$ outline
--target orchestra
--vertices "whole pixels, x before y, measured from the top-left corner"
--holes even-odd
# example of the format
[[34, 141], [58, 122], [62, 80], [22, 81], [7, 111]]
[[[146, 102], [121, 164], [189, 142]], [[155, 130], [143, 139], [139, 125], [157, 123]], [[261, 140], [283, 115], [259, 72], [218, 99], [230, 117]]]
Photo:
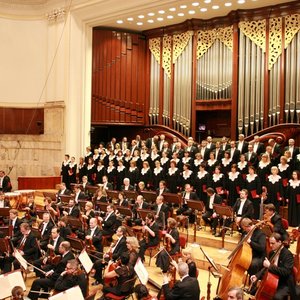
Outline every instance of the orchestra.
[[[134, 148], [122, 146], [123, 150], [116, 144], [116, 151], [105, 149], [102, 145], [95, 155], [86, 157], [88, 165], [81, 159], [79, 165], [67, 155], [62, 165], [62, 176], [66, 182], [62, 182], [53, 198], [45, 196], [40, 206], [32, 196], [22, 208], [12, 208], [4, 193], [0, 192], [0, 208], [8, 208], [7, 217], [1, 218], [3, 226], [8, 225], [10, 230], [7, 239], [0, 227], [0, 267], [3, 274], [20, 268], [25, 273], [17, 255], [20, 255], [32, 266], [36, 276], [32, 284], [28, 297], [32, 300], [42, 297], [52, 290], [62, 291], [79, 284], [84, 295], [89, 294], [86, 288], [89, 276], [93, 278], [92, 286], [99, 286], [104, 294], [112, 293], [118, 295], [124, 282], [135, 281], [135, 266], [139, 257], [144, 264], [148, 248], [154, 251], [155, 265], [164, 272], [161, 294], [157, 299], [175, 299], [179, 294], [182, 299], [200, 299], [200, 290], [197, 281], [198, 273], [196, 259], [188, 250], [184, 253], [180, 244], [180, 234], [177, 216], [184, 215], [193, 225], [197, 220], [197, 213], [201, 216], [201, 225], [209, 225], [214, 238], [221, 236], [216, 229], [224, 227], [236, 230], [240, 241], [233, 253], [227, 268], [228, 274], [232, 274], [241, 263], [237, 258], [240, 253], [249, 259], [242, 269], [242, 274], [249, 274], [253, 283], [265, 277], [266, 271], [279, 276], [279, 282], [273, 299], [279, 299], [288, 294], [293, 300], [298, 291], [292, 276], [294, 264], [291, 252], [287, 249], [292, 239], [284, 224], [285, 220], [295, 227], [300, 226], [300, 179], [299, 170], [294, 169], [293, 157], [280, 156], [272, 160], [267, 152], [258, 152], [260, 144], [246, 143], [241, 136], [238, 142], [215, 143], [209, 138], [198, 146], [191, 138], [185, 148], [175, 143], [173, 152], [166, 141], [160, 141], [160, 137], [149, 140], [139, 148], [133, 142]], [[247, 285], [250, 281], [232, 282], [227, 274], [221, 278], [217, 295], [220, 299], [235, 293], [234, 286]], [[76, 245], [86, 250], [93, 264], [93, 271], [86, 275], [81, 269], [79, 261], [75, 257]], [[167, 274], [174, 266], [182, 282], [171, 284]], [[190, 201], [203, 202], [203, 210], [198, 212], [188, 205]], [[228, 217], [219, 212], [218, 206], [231, 208], [232, 215]], [[179, 203], [173, 203], [168, 199], [171, 194], [179, 196]], [[288, 219], [284, 220], [281, 208], [287, 205]], [[250, 293], [262, 293], [255, 284]], [[251, 251], [245, 254], [240, 249], [248, 245]], [[267, 226], [271, 232], [271, 236], [264, 233]], [[273, 253], [278, 253], [278, 259], [271, 258]], [[148, 142], [150, 151], [146, 146]]]

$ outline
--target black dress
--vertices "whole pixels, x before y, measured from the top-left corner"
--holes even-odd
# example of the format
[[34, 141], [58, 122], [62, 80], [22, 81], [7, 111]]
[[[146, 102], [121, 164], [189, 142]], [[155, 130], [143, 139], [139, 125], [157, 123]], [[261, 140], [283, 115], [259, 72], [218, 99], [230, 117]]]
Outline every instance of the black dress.
[[257, 172], [258, 175], [261, 181], [262, 186], [266, 186], [267, 179], [271, 172], [271, 168], [272, 166], [270, 162], [266, 163], [265, 163], [262, 161], [260, 161], [258, 165]]
[[249, 173], [246, 177], [245, 183], [245, 187], [248, 191], [248, 199], [252, 201], [254, 210], [254, 217], [255, 219], [259, 219], [260, 213], [260, 208], [261, 200], [260, 195], [262, 192], [262, 188], [260, 179], [258, 175], [256, 174], [255, 173], [252, 177]]
[[130, 167], [127, 171], [126, 177], [129, 178], [130, 182], [131, 185], [136, 186], [138, 184], [139, 180], [139, 170], [136, 166], [135, 168]]
[[108, 167], [106, 171], [107, 171], [107, 174], [108, 182], [113, 184], [113, 189], [114, 189], [116, 184], [116, 180], [117, 172], [115, 167]]
[[189, 185], [193, 186], [193, 182], [194, 176], [192, 171], [190, 170], [186, 170], [181, 173], [180, 180], [180, 184], [183, 190], [186, 184], [191, 184]]
[[152, 172], [150, 168], [145, 169], [143, 168], [142, 168], [139, 175], [139, 181], [140, 181], [144, 182], [147, 189], [151, 188], [152, 186]]
[[62, 163], [61, 170], [62, 182], [64, 182], [65, 183], [67, 188], [70, 189], [69, 175], [68, 173], [69, 169], [69, 165], [70, 161], [63, 161]]
[[211, 186], [211, 175], [206, 171], [202, 171], [204, 172], [199, 171], [196, 175], [194, 179], [194, 187], [196, 190], [197, 195], [200, 200], [206, 202], [207, 198], [207, 196], [206, 189]]
[[159, 185], [159, 183], [160, 181], [165, 179], [165, 175], [164, 170], [161, 166], [158, 170], [158, 168], [154, 168], [153, 173], [153, 186], [155, 190], [158, 189]]
[[88, 182], [91, 182], [89, 183], [94, 184], [96, 177], [96, 167], [93, 163], [93, 165], [87, 165], [87, 172]]
[[247, 161], [243, 162], [239, 161], [237, 164], [237, 170], [241, 175], [244, 180], [245, 180], [246, 176], [248, 173], [248, 163]]
[[167, 173], [166, 174], [166, 178], [167, 186], [171, 193], [177, 193], [177, 188], [179, 184], [180, 176], [180, 172], [178, 168], [173, 168], [175, 169], [169, 168]]
[[291, 180], [289, 180], [287, 191], [288, 207], [288, 217], [289, 225], [293, 227], [296, 227], [300, 225], [300, 180], [295, 181]]
[[224, 174], [230, 173], [229, 172], [231, 169], [232, 162], [231, 159], [222, 158], [221, 161], [221, 172]]
[[96, 173], [96, 182], [97, 184], [101, 183], [99, 184], [103, 183], [102, 179], [104, 175], [105, 176], [107, 174], [106, 169], [104, 165], [100, 166], [97, 166]]
[[87, 175], [87, 168], [86, 163], [82, 163], [84, 164], [79, 164], [78, 167], [78, 172], [79, 182], [82, 182], [82, 177]]
[[70, 163], [69, 166], [68, 174], [69, 178], [69, 180], [68, 180], [71, 185], [71, 183], [75, 184], [76, 182], [76, 175], [77, 169], [77, 165], [75, 162], [74, 164]]
[[267, 197], [269, 203], [273, 203], [275, 206], [278, 213], [279, 211], [280, 203], [282, 202], [283, 194], [283, 186], [281, 177], [278, 175], [275, 176], [271, 175], [269, 176], [268, 177], [267, 182], [266, 184], [268, 196]]
[[228, 205], [233, 206], [237, 198], [239, 198], [239, 193], [241, 189], [242, 189], [244, 184], [243, 181], [241, 174], [238, 172], [232, 173], [234, 172], [229, 172], [226, 177], [226, 189], [228, 192]]
[[212, 175], [211, 187], [215, 190], [217, 194], [218, 194], [224, 198], [225, 196], [225, 192], [226, 184], [225, 175], [221, 173], [220, 174], [216, 174], [216, 173]]
[[125, 166], [118, 166], [116, 170], [116, 188], [117, 190], [121, 190], [121, 186], [123, 185], [123, 181], [126, 175], [126, 170]]

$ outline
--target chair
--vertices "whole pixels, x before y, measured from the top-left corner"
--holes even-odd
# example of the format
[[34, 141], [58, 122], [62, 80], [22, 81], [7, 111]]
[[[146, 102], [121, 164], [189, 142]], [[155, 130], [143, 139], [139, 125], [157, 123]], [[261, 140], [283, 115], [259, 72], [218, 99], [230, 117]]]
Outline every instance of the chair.
[[156, 250], [158, 251], [160, 247], [160, 242], [162, 239], [163, 235], [162, 230], [159, 230], [159, 241], [158, 245], [153, 246], [149, 247], [147, 247], [146, 251], [149, 251], [149, 267], [151, 264], [151, 260], [153, 256], [153, 252]]
[[106, 299], [122, 300], [127, 299], [131, 296], [133, 300], [134, 299], [132, 296], [132, 295], [134, 291], [134, 286], [137, 278], [135, 275], [135, 277], [124, 282], [120, 287], [120, 291], [122, 294], [121, 296], [111, 293], [111, 292], [104, 295]]
[[103, 235], [102, 238], [102, 243], [103, 247], [105, 246], [109, 246], [110, 243], [112, 239], [113, 234], [108, 234], [110, 235]]
[[181, 235], [179, 235], [179, 241], [180, 251], [171, 256], [173, 260], [178, 260], [178, 258], [182, 256], [182, 250], [186, 248], [187, 240], [187, 238], [185, 236]]
[[282, 220], [282, 224], [285, 230], [288, 230], [289, 226], [288, 220], [283, 218], [280, 220]]

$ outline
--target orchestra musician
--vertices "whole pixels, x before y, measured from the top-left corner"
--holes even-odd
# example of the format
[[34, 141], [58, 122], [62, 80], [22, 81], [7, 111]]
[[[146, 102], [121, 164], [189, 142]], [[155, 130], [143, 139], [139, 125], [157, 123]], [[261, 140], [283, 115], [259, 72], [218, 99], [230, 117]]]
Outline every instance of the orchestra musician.
[[244, 298], [244, 294], [242, 289], [238, 287], [233, 287], [228, 290], [228, 295], [226, 296], [228, 296], [227, 300], [243, 300]]
[[145, 260], [144, 255], [147, 248], [150, 247], [157, 246], [159, 243], [159, 226], [155, 220], [154, 214], [150, 213], [148, 213], [144, 222], [142, 231], [144, 235], [144, 237], [140, 242], [140, 250], [139, 255], [142, 261], [144, 261]]
[[9, 216], [10, 224], [12, 227], [12, 235], [11, 240], [14, 246], [16, 246], [21, 237], [20, 226], [22, 223], [22, 222], [18, 217], [18, 211], [15, 209], [10, 209], [9, 212]]
[[11, 192], [12, 188], [11, 181], [8, 175], [7, 176], [3, 170], [0, 170], [0, 191], [5, 192], [3, 193], [10, 192]]
[[87, 287], [88, 283], [87, 278], [84, 272], [79, 269], [79, 264], [77, 260], [76, 259], [72, 259], [67, 262], [66, 266], [65, 271], [62, 272], [56, 281], [54, 287], [55, 291], [60, 292], [67, 290], [78, 285], [80, 288], [83, 296], [85, 297], [87, 294]]
[[103, 255], [103, 259], [97, 260], [94, 264], [93, 268], [95, 269], [95, 273], [94, 276], [95, 282], [92, 283], [93, 286], [104, 283], [103, 282], [102, 277], [102, 271], [108, 260], [113, 260], [114, 262], [118, 260], [120, 258], [121, 254], [127, 251], [126, 240], [125, 233], [126, 235], [126, 229], [123, 225], [117, 228], [116, 234], [118, 238], [115, 242], [116, 243], [112, 243], [108, 251], [108, 252]]
[[[177, 227], [176, 229], [177, 222], [176, 220], [172, 218], [168, 218], [167, 223], [167, 230], [164, 236], [166, 245], [162, 251], [157, 255], [156, 262], [156, 266], [160, 267], [161, 268], [163, 273], [165, 273], [168, 271], [170, 263], [170, 256], [174, 255], [180, 251], [179, 238], [179, 233]], [[167, 251], [168, 253], [165, 252]]]
[[1, 190], [0, 193], [0, 208], [6, 208], [6, 207], [10, 208], [11, 207], [10, 204], [9, 200], [5, 199], [5, 195]]
[[[28, 262], [33, 261], [38, 258], [40, 254], [37, 246], [37, 242], [36, 238], [31, 230], [30, 224], [26, 223], [22, 223], [20, 226], [21, 237], [17, 245], [16, 250], [22, 255], [25, 260], [30, 261]], [[12, 267], [12, 262], [14, 266], [14, 270], [20, 269], [20, 264], [13, 256], [9, 256], [4, 259], [3, 272], [3, 273], [10, 272]]]
[[157, 298], [150, 295], [148, 289], [146, 285], [142, 284], [137, 284], [134, 289], [134, 292], [137, 300], [157, 300]]
[[85, 204], [85, 210], [84, 214], [81, 214], [81, 216], [84, 220], [84, 223], [89, 224], [89, 220], [90, 222], [91, 218], [94, 218], [95, 217], [95, 213], [93, 209], [93, 203], [89, 201], [88, 200]]
[[64, 216], [67, 216], [75, 218], [79, 218], [80, 214], [80, 211], [77, 205], [75, 205], [75, 201], [74, 199], [70, 199], [69, 201], [67, 210], [64, 210], [63, 213]]
[[105, 270], [103, 275], [104, 279], [110, 279], [115, 278], [117, 279], [117, 283], [114, 287], [108, 286], [104, 286], [103, 289], [103, 296], [97, 300], [102, 300], [106, 299], [105, 296], [106, 294], [111, 293], [118, 296], [126, 295], [129, 291], [130, 290], [126, 291], [126, 287], [124, 284], [125, 282], [133, 277], [133, 275], [130, 271], [130, 268], [128, 267], [129, 261], [129, 254], [126, 252], [121, 255], [120, 260], [120, 265], [115, 268], [114, 270], [110, 271], [110, 265], [114, 262], [110, 261], [108, 264], [108, 266]]
[[263, 264], [264, 257], [266, 256], [266, 236], [262, 230], [258, 228], [254, 229], [254, 225], [252, 224], [252, 220], [248, 218], [243, 218], [240, 223], [240, 225], [244, 232], [241, 238], [242, 240], [245, 235], [246, 235], [252, 230], [254, 230], [251, 235], [246, 242], [249, 244], [252, 250], [252, 259], [250, 267], [248, 268], [248, 272], [251, 276], [255, 274], [262, 268]]
[[164, 193], [170, 193], [170, 191], [167, 187], [166, 181], [162, 180], [159, 182], [159, 186], [156, 190], [156, 194], [158, 195], [162, 195]]
[[50, 197], [45, 197], [44, 200], [44, 209], [50, 213], [52, 217], [53, 220], [55, 220], [59, 217], [60, 213], [59, 210], [56, 205], [52, 200]]
[[[41, 271], [39, 269], [44, 268], [45, 272], [48, 267], [48, 271], [49, 270], [53, 268], [53, 263], [52, 258], [55, 256], [59, 257], [58, 256], [60, 255], [59, 248], [60, 243], [64, 241], [64, 240], [60, 235], [60, 228], [54, 226], [51, 230], [51, 238], [47, 246], [47, 250], [46, 255], [39, 259], [34, 261], [32, 264], [36, 267], [39, 268], [34, 270], [36, 271], [35, 272], [37, 277], [41, 277], [43, 275]], [[47, 268], [44, 266], [48, 265], [47, 266]]]
[[89, 246], [86, 248], [92, 248], [94, 247], [96, 251], [101, 253], [103, 252], [102, 237], [103, 234], [98, 225], [98, 221], [97, 218], [91, 218], [89, 222], [89, 227], [90, 227], [87, 231], [85, 236], [86, 244]]
[[121, 191], [132, 191], [134, 190], [134, 186], [130, 184], [130, 179], [126, 177], [123, 180], [123, 185], [121, 187]]
[[75, 258], [74, 257], [74, 256], [70, 249], [71, 249], [70, 243], [67, 241], [63, 241], [59, 246], [59, 251], [62, 257], [61, 261], [50, 270], [46, 272], [45, 277], [46, 278], [38, 278], [33, 281], [28, 297], [32, 300], [36, 300], [41, 297], [43, 297], [42, 293], [40, 296], [40, 290], [42, 289], [47, 292], [48, 290], [49, 289], [54, 288], [56, 282], [60, 275], [65, 269], [68, 261]]
[[134, 274], [134, 267], [139, 256], [139, 251], [140, 245], [136, 237], [130, 236], [128, 237], [126, 237], [126, 245], [128, 250], [129, 256], [129, 261], [128, 265], [132, 274]]
[[62, 195], [71, 195], [71, 190], [67, 189], [66, 185], [63, 181], [60, 185], [60, 188], [56, 195], [57, 200], [58, 204], [61, 200], [60, 197]]
[[216, 230], [218, 223], [218, 216], [215, 211], [214, 213], [213, 205], [216, 204], [221, 204], [222, 202], [223, 201], [221, 196], [217, 194], [216, 194], [214, 189], [209, 187], [208, 189], [207, 187], [207, 199], [204, 210], [204, 214], [202, 215], [202, 219], [211, 226], [213, 236], [214, 235], [216, 234]]
[[41, 238], [40, 239], [40, 245], [41, 249], [46, 250], [47, 248], [47, 244], [48, 244], [51, 233], [51, 229], [53, 228], [54, 224], [51, 222], [50, 217], [50, 213], [46, 212], [44, 213], [43, 214], [43, 221], [39, 226], [39, 230]]
[[57, 224], [60, 231], [60, 235], [63, 239], [67, 239], [65, 238], [72, 233], [72, 231], [68, 224], [68, 220], [66, 216], [63, 217], [59, 219], [58, 224]]
[[169, 207], [168, 205], [164, 203], [164, 197], [161, 195], [156, 197], [156, 203], [154, 206], [155, 217], [156, 221], [160, 228], [164, 229], [167, 220], [169, 215]]
[[197, 279], [189, 276], [189, 269], [187, 263], [181, 262], [178, 265], [178, 273], [180, 277], [180, 280], [176, 282], [173, 288], [170, 288], [168, 275], [165, 273], [163, 277], [163, 286], [162, 286], [165, 297], [166, 300], [174, 300], [178, 299], [183, 300], [200, 300], [200, 290], [199, 283]]
[[281, 216], [279, 214], [276, 210], [275, 206], [271, 203], [264, 205], [264, 221], [266, 221], [266, 224], [270, 226], [272, 231], [275, 233], [279, 233], [282, 237], [284, 241], [287, 241], [288, 239], [288, 234], [286, 230], [284, 229]]
[[[277, 233], [273, 233], [269, 239], [270, 246], [272, 250], [269, 254], [269, 258], [265, 258], [263, 262], [264, 268], [260, 270], [257, 274], [250, 277], [251, 281], [255, 283], [262, 278], [266, 271], [275, 275], [279, 277], [278, 285], [274, 297], [271, 299], [278, 300], [286, 299], [284, 298], [290, 295], [290, 299], [294, 300], [298, 299], [296, 295], [295, 285], [295, 281], [293, 276], [293, 272], [294, 260], [293, 255], [283, 244], [283, 239], [281, 235]], [[276, 252], [276, 259], [271, 259], [275, 254]]]
[[142, 218], [141, 220], [138, 214], [138, 209], [148, 209], [149, 207], [148, 203], [144, 201], [144, 199], [142, 195], [138, 195], [135, 201], [135, 205], [134, 206], [132, 209], [134, 223], [137, 225], [140, 225], [142, 222]]
[[24, 296], [24, 292], [23, 287], [19, 286], [14, 286], [11, 292], [11, 298], [12, 296], [11, 300], [31, 300], [28, 297]]
[[128, 207], [128, 200], [127, 200], [124, 192], [122, 191], [118, 193], [118, 206], [127, 207]]
[[86, 198], [86, 197], [85, 193], [81, 191], [80, 185], [77, 185], [77, 183], [74, 187], [74, 199], [76, 204], [78, 204], [78, 201], [81, 200], [85, 200]]
[[100, 217], [98, 217], [98, 220], [100, 220], [102, 224], [103, 231], [102, 232], [103, 235], [113, 235], [115, 231], [117, 220], [115, 213], [115, 209], [114, 205], [110, 204], [108, 205], [107, 206], [107, 212], [105, 217], [104, 218]]

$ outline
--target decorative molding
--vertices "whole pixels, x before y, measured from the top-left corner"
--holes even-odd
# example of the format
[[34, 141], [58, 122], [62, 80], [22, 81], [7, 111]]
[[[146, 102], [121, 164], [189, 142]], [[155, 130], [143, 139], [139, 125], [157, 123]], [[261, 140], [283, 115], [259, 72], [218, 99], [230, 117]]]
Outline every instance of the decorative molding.
[[162, 66], [166, 73], [169, 78], [171, 78], [171, 73], [172, 57], [172, 47], [171, 49], [172, 37], [170, 36], [164, 36], [163, 39], [163, 53], [162, 62]]
[[269, 38], [269, 56], [268, 69], [271, 70], [273, 66], [276, 62], [279, 56], [281, 55], [282, 51], [282, 18], [278, 17], [280, 18], [274, 18], [270, 19]]
[[294, 15], [285, 16], [285, 50], [291, 42], [294, 37], [298, 32], [300, 29], [300, 14], [292, 14]]
[[239, 23], [239, 27], [240, 29], [244, 34], [246, 36], [264, 51], [265, 53], [266, 49], [266, 20], [264, 19], [265, 20], [253, 21], [243, 21]]
[[177, 59], [181, 54], [184, 50], [188, 43], [190, 39], [193, 35], [193, 31], [188, 31], [180, 34], [174, 35], [173, 36], [173, 63], [175, 63]]
[[149, 48], [151, 52], [154, 56], [157, 62], [160, 64], [160, 54], [161, 42], [161, 38], [151, 38], [153, 39], [149, 39]]

